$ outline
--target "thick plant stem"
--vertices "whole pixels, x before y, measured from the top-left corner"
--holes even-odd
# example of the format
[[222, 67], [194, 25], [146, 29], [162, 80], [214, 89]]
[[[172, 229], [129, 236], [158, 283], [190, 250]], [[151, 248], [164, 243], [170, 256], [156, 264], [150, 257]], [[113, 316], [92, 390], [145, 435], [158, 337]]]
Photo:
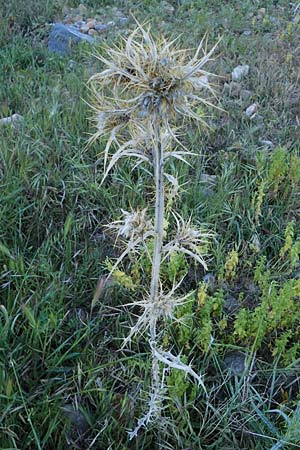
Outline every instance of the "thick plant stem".
[[164, 209], [164, 187], [163, 182], [164, 170], [163, 145], [162, 147], [160, 124], [157, 122], [156, 137], [157, 148], [154, 148], [153, 153], [154, 176], [155, 180], [155, 213], [154, 236], [154, 247], [152, 271], [151, 283], [150, 298], [150, 302], [156, 302], [158, 298], [159, 289], [160, 269], [162, 253], [163, 233]]
[[[163, 236], [164, 214], [164, 186], [163, 182], [164, 170], [164, 162], [163, 147], [161, 137], [161, 125], [157, 120], [155, 130], [156, 135], [155, 140], [156, 145], [153, 150], [153, 161], [155, 185], [155, 212], [154, 235], [154, 246], [152, 270], [150, 297], [149, 301], [155, 303], [158, 301], [159, 297], [160, 270], [162, 255]], [[150, 330], [150, 336], [152, 352], [152, 382], [153, 396], [156, 402], [157, 401], [160, 393], [160, 388], [159, 361], [155, 355], [157, 334], [157, 320], [155, 316], [151, 321]]]

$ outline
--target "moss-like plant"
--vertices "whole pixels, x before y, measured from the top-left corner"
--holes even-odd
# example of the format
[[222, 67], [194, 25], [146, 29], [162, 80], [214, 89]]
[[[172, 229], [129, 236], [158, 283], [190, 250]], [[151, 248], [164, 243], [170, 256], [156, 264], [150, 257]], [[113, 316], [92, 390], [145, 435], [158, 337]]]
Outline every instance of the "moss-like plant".
[[167, 293], [163, 287], [161, 276], [162, 264], [171, 260], [174, 255], [181, 254], [206, 268], [206, 263], [202, 254], [203, 244], [210, 238], [211, 233], [203, 231], [192, 224], [192, 220], [185, 221], [177, 212], [171, 210], [171, 216], [176, 227], [172, 236], [168, 236], [164, 229], [166, 212], [165, 199], [165, 182], [171, 183], [177, 191], [179, 180], [166, 172], [166, 163], [171, 157], [185, 162], [190, 153], [181, 142], [178, 125], [183, 123], [185, 118], [193, 119], [206, 126], [203, 107], [213, 107], [208, 97], [215, 94], [209, 82], [210, 73], [204, 70], [205, 64], [211, 60], [216, 46], [207, 52], [207, 39], [203, 39], [192, 58], [189, 58], [189, 51], [180, 49], [175, 41], [169, 42], [165, 39], [155, 42], [149, 32], [138, 23], [136, 30], [118, 47], [108, 48], [106, 56], [95, 55], [106, 67], [102, 72], [94, 75], [90, 81], [96, 131], [90, 141], [107, 136], [107, 143], [103, 153], [104, 171], [103, 182], [120, 158], [136, 158], [136, 165], [146, 164], [153, 175], [155, 190], [154, 221], [149, 212], [149, 208], [130, 212], [123, 211], [123, 219], [113, 223], [108, 227], [116, 232], [118, 236], [127, 241], [126, 248], [110, 270], [110, 276], [116, 271], [121, 261], [131, 252], [143, 251], [151, 263], [151, 277], [145, 298], [133, 304], [140, 307], [141, 314], [125, 340], [124, 345], [129, 343], [136, 333], [148, 333], [152, 359], [152, 387], [148, 412], [140, 419], [134, 431], [129, 436], [135, 437], [139, 429], [160, 416], [164, 380], [162, 366], [177, 369], [192, 377], [204, 388], [201, 376], [194, 371], [191, 366], [183, 362], [180, 357], [162, 349], [161, 342], [161, 322], [170, 319], [176, 320], [174, 309], [185, 302], [190, 295], [178, 294], [183, 279], [176, 281]]

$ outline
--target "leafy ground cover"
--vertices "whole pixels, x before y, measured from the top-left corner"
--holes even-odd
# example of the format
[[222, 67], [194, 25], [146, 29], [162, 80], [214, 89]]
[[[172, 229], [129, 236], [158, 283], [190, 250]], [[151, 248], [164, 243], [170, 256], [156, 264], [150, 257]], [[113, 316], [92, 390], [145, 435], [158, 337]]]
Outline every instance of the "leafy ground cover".
[[[69, 56], [60, 57], [46, 50], [50, 23], [63, 18], [64, 2], [35, 1], [24, 3], [16, 0], [2, 4], [0, 35], [0, 118], [17, 112], [25, 118], [18, 127], [0, 127], [0, 201], [0, 448], [7, 449], [194, 449], [300, 449], [299, 371], [300, 299], [299, 257], [300, 253], [299, 66], [300, 17], [295, 3], [284, 1], [197, 1], [85, 2], [88, 13], [114, 15], [118, 9], [128, 16], [133, 12], [139, 20], [149, 19], [154, 34], [164, 33], [170, 37], [180, 36], [183, 47], [194, 47], [207, 30], [211, 45], [222, 35], [218, 58], [211, 65], [211, 71], [220, 75], [216, 83], [223, 111], [211, 111], [210, 130], [204, 131], [191, 126], [185, 137], [187, 147], [199, 155], [191, 160], [191, 167], [175, 163], [172, 169], [185, 184], [177, 207], [216, 232], [215, 242], [210, 248], [209, 275], [195, 268], [189, 260], [175, 258], [165, 269], [165, 282], [169, 283], [175, 273], [186, 273], [186, 286], [195, 291], [193, 300], [177, 310], [181, 322], [174, 328], [166, 328], [164, 339], [192, 360], [194, 369], [203, 374], [208, 395], [197, 389], [175, 370], [167, 374], [169, 399], [165, 415], [174, 419], [161, 431], [155, 425], [130, 442], [127, 434], [143, 411], [150, 371], [147, 349], [138, 338], [130, 350], [119, 351], [120, 342], [132, 324], [128, 308], [119, 308], [131, 298], [138, 298], [147, 266], [139, 271], [135, 261], [129, 259], [118, 280], [92, 305], [99, 277], [107, 272], [107, 258], [113, 260], [120, 252], [103, 228], [119, 210], [144, 206], [150, 193], [143, 187], [150, 183], [148, 173], [131, 174], [131, 165], [125, 163], [111, 174], [108, 182], [101, 185], [102, 167], [95, 164], [102, 149], [100, 144], [85, 148], [91, 129], [89, 108], [83, 100], [88, 98], [87, 79], [100, 67], [87, 45], [77, 46]], [[95, 45], [100, 53], [103, 41], [116, 42], [127, 32], [115, 27]], [[240, 64], [250, 65], [249, 75], [232, 83], [231, 71]], [[254, 103], [258, 112], [251, 118], [244, 112]]]

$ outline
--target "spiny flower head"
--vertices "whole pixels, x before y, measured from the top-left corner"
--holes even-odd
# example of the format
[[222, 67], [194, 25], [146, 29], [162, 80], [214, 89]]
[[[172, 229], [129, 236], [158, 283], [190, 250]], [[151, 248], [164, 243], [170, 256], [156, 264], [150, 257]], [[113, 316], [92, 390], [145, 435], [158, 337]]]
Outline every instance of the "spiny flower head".
[[[101, 114], [105, 114], [104, 124], [107, 118], [106, 114], [116, 115], [120, 120], [123, 115], [125, 120], [132, 120], [136, 121], [148, 119], [153, 120], [161, 118], [169, 128], [169, 120], [178, 114], [203, 121], [203, 117], [199, 116], [195, 111], [199, 105], [213, 106], [208, 99], [206, 93], [215, 94], [208, 80], [208, 76], [213, 75], [204, 70], [205, 64], [212, 59], [216, 45], [209, 51], [207, 51], [207, 41], [203, 38], [193, 57], [189, 57], [189, 51], [179, 49], [176, 40], [169, 42], [163, 38], [156, 42], [152, 38], [151, 34], [138, 23], [136, 28], [129, 37], [118, 46], [108, 49], [106, 57], [99, 54], [95, 56], [107, 67], [103, 71], [94, 75], [90, 80], [93, 106], [97, 117], [104, 118]], [[96, 135], [107, 132], [102, 120]]]
[[209, 239], [213, 237], [213, 233], [209, 232], [205, 232], [199, 229], [193, 227], [191, 223], [191, 218], [186, 222], [180, 215], [173, 213], [177, 228], [176, 233], [173, 240], [166, 244], [163, 249], [165, 255], [164, 259], [168, 258], [173, 252], [181, 252], [191, 257], [197, 261], [207, 270], [207, 266], [203, 258], [202, 249], [207, 244]]
[[113, 224], [108, 225], [108, 228], [117, 230], [119, 235], [128, 239], [133, 240], [139, 237], [143, 237], [144, 236], [153, 230], [153, 226], [151, 222], [147, 217], [147, 207], [142, 210], [138, 210], [129, 212], [122, 210], [123, 215], [123, 219], [112, 223]]

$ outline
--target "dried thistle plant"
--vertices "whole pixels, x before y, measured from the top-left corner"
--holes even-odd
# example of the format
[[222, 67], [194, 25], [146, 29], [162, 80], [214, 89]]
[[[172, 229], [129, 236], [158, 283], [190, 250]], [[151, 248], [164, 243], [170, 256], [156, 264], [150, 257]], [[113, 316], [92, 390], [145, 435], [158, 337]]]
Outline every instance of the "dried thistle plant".
[[[143, 247], [151, 262], [152, 268], [151, 278], [147, 295], [142, 301], [133, 303], [140, 306], [142, 312], [125, 340], [124, 345], [128, 344], [136, 333], [147, 333], [152, 356], [152, 389], [149, 401], [149, 410], [138, 422], [137, 426], [130, 434], [132, 439], [140, 429], [159, 417], [162, 403], [164, 380], [164, 368], [175, 368], [192, 377], [204, 388], [201, 376], [195, 373], [190, 365], [184, 364], [179, 357], [160, 349], [160, 322], [171, 318], [175, 320], [174, 309], [185, 302], [190, 294], [183, 296], [176, 293], [180, 287], [182, 279], [166, 294], [163, 290], [161, 279], [161, 264], [175, 252], [183, 254], [199, 263], [206, 269], [206, 264], [201, 249], [212, 234], [203, 232], [192, 225], [191, 218], [187, 222], [177, 213], [171, 211], [177, 228], [172, 239], [165, 243], [164, 222], [166, 211], [165, 179], [172, 186], [169, 198], [178, 194], [179, 184], [177, 178], [165, 172], [168, 158], [175, 158], [185, 162], [187, 157], [191, 154], [181, 142], [178, 121], [186, 118], [195, 120], [206, 126], [205, 118], [197, 113], [197, 107], [213, 106], [208, 96], [215, 96], [214, 91], [209, 82], [209, 78], [215, 76], [204, 70], [205, 64], [211, 60], [216, 45], [207, 52], [207, 39], [203, 38], [193, 57], [189, 58], [189, 51], [180, 49], [176, 40], [169, 42], [163, 38], [156, 42], [144, 27], [137, 23], [137, 29], [118, 47], [108, 48], [106, 56], [95, 55], [107, 68], [92, 77], [89, 83], [94, 114], [95, 131], [90, 140], [90, 143], [103, 136], [107, 138], [107, 143], [100, 161], [104, 159], [104, 170], [103, 181], [121, 158], [136, 158], [136, 165], [145, 164], [153, 174], [155, 189], [154, 222], [149, 218], [147, 209], [129, 212], [123, 211], [123, 219], [113, 223], [108, 227], [115, 231], [118, 237], [127, 240], [127, 246], [112, 268], [109, 277], [124, 258], [131, 252]], [[149, 239], [153, 239], [153, 252], [149, 252], [147, 244]]]

